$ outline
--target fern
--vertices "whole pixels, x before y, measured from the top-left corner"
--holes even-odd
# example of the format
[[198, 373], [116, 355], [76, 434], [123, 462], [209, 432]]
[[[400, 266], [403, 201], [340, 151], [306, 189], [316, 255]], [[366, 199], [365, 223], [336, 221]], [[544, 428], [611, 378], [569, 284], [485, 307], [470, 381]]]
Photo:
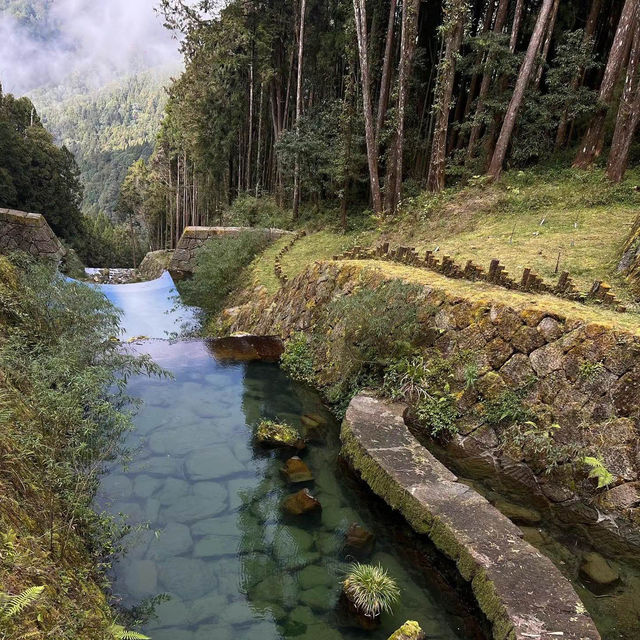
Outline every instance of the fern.
[[614, 482], [614, 477], [605, 466], [601, 459], [587, 456], [583, 458], [583, 462], [591, 469], [587, 477], [597, 479], [597, 488], [600, 489], [606, 487]]
[[149, 637], [134, 631], [127, 630], [121, 625], [113, 624], [109, 630], [113, 637], [117, 640], [151, 640]]
[[35, 586], [26, 589], [18, 595], [12, 595], [4, 593], [0, 593], [0, 618], [9, 619], [19, 614], [25, 609], [37, 601], [40, 597], [46, 586]]

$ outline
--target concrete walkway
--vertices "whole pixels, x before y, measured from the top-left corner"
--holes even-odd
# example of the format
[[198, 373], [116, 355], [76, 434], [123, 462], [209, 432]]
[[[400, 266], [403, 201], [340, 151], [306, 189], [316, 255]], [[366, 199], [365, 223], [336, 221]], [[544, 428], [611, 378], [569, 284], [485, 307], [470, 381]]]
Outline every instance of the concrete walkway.
[[438, 548], [455, 562], [462, 576], [470, 582], [479, 605], [493, 626], [493, 637], [499, 640], [600, 640], [600, 635], [570, 583], [547, 557], [523, 540], [521, 531], [476, 491], [462, 483], [415, 439], [406, 426], [403, 417], [405, 407], [360, 393], [350, 404], [341, 430], [342, 454], [378, 495], [405, 517], [415, 530], [428, 535]]

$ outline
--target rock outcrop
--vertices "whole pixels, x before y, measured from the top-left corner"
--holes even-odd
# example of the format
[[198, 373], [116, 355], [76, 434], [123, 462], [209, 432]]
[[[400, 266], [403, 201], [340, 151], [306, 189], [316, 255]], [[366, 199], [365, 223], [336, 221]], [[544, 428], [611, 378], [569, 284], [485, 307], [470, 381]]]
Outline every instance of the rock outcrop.
[[[509, 302], [483, 284], [473, 291], [439, 275], [407, 267], [379, 268], [379, 262], [316, 262], [270, 297], [264, 290], [253, 291], [252, 301], [225, 314], [229, 331], [247, 331], [286, 338], [297, 332], [316, 329], [327, 304], [336, 298], [392, 278], [406, 278], [423, 284], [424, 336], [430, 350], [453, 363], [460, 352], [472, 353], [478, 373], [476, 383], [467, 389], [463, 368], [455, 365], [451, 385], [459, 412], [458, 433], [435, 452], [462, 475], [480, 480], [490, 488], [541, 513], [545, 517], [569, 527], [605, 555], [625, 555], [631, 562], [638, 557], [640, 542], [640, 335], [629, 330], [593, 321], [594, 312], [559, 300], [558, 305], [539, 297], [534, 300], [521, 293], [509, 294]], [[552, 433], [555, 444], [600, 457], [614, 479], [610, 487], [600, 490], [583, 474], [568, 481], [561, 468], [550, 475], [543, 461], [505, 450], [500, 427], [487, 420], [486, 403], [499, 401], [508, 390], [516, 390], [542, 427], [561, 426]], [[327, 335], [326, 364], [330, 363], [332, 336]], [[322, 374], [331, 376], [331, 367], [326, 366]]]
[[35, 257], [46, 259], [58, 264], [66, 254], [66, 250], [51, 229], [43, 216], [38, 214], [6, 209], [0, 209], [0, 253], [7, 254], [16, 251], [23, 251]]
[[351, 401], [341, 430], [342, 454], [376, 493], [405, 517], [416, 531], [427, 535], [441, 551], [455, 562], [461, 575], [470, 583], [478, 604], [492, 624], [494, 639], [532, 639], [549, 640], [560, 636], [568, 640], [598, 640], [600, 635], [570, 583], [549, 559], [524, 540], [521, 531], [476, 491], [464, 484], [414, 438], [404, 422], [405, 405], [389, 403], [360, 393]]

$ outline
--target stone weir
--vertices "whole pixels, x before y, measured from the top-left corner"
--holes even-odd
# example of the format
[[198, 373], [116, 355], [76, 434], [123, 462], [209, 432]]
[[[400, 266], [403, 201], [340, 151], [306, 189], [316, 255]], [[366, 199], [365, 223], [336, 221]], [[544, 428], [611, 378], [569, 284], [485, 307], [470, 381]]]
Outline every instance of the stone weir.
[[43, 216], [39, 214], [0, 208], [0, 253], [5, 254], [15, 251], [24, 251], [35, 257], [49, 259], [57, 263], [66, 255], [66, 250], [51, 229]]
[[375, 492], [403, 515], [417, 532], [427, 534], [439, 549], [455, 562], [462, 576], [470, 582], [479, 606], [492, 624], [495, 640], [552, 640], [560, 637], [566, 640], [597, 640], [600, 635], [573, 588], [551, 561], [524, 540], [520, 530], [477, 492], [462, 482], [413, 437], [404, 421], [405, 405], [387, 402], [361, 393], [351, 401], [341, 430], [342, 454]]
[[213, 227], [191, 226], [185, 229], [172, 256], [169, 266], [169, 270], [174, 276], [183, 277], [192, 273], [195, 265], [195, 256], [198, 249], [207, 241], [215, 237], [234, 236], [246, 231], [262, 232], [269, 235], [273, 240], [278, 239], [286, 235], [293, 235], [292, 232], [273, 228], [268, 229], [244, 227]]

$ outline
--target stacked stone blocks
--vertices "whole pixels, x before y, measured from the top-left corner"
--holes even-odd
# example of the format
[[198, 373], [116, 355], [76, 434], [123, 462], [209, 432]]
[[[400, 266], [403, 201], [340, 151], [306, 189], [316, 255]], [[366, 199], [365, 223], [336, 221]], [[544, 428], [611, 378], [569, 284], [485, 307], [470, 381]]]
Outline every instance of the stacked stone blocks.
[[58, 263], [66, 255], [66, 250], [55, 235], [42, 215], [7, 209], [0, 209], [0, 253], [7, 254], [16, 251], [23, 251], [35, 257], [42, 258]]

